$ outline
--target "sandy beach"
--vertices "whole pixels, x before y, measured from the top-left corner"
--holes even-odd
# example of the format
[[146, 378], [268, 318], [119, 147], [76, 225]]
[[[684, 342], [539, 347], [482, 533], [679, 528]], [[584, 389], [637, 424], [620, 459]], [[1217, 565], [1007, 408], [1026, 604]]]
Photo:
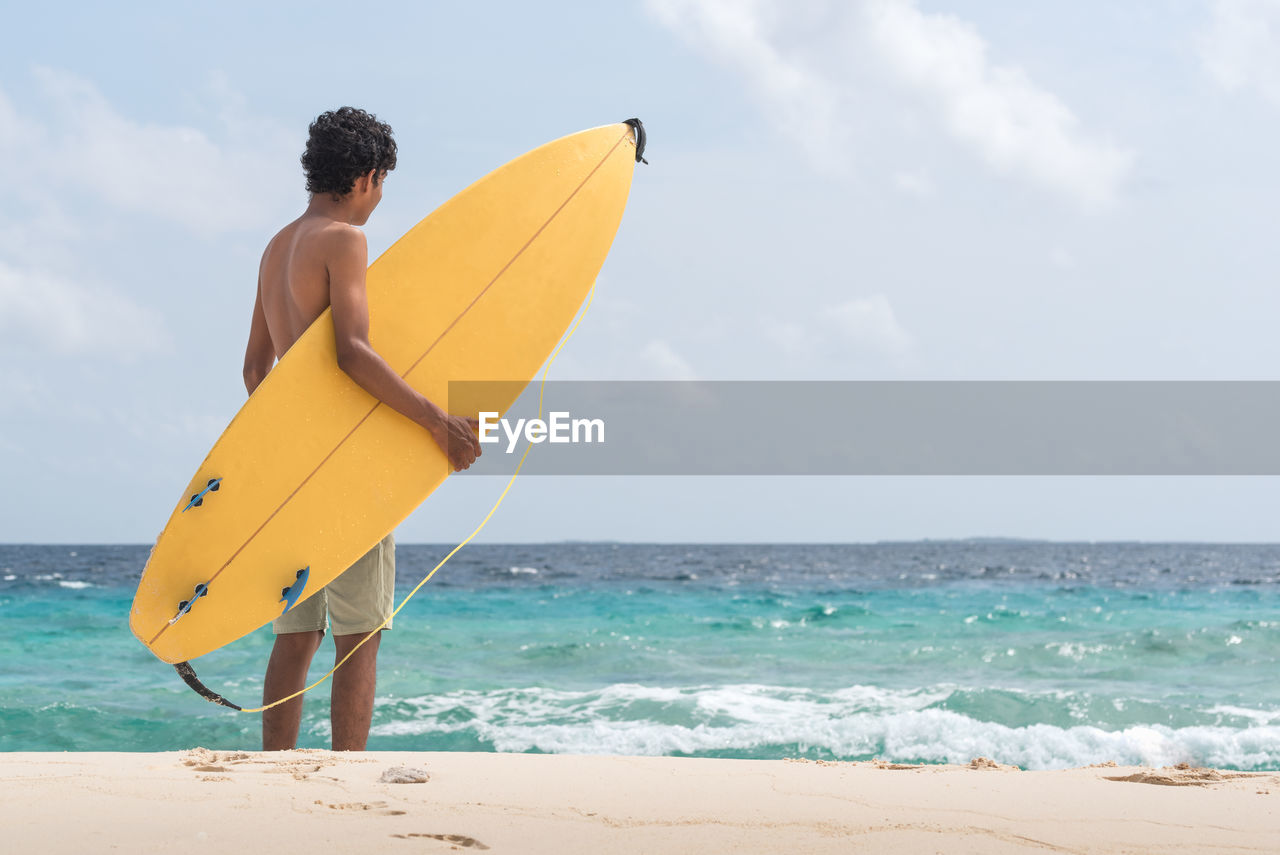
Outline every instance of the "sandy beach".
[[1280, 773], [1243, 773], [1199, 768], [1094, 766], [1060, 771], [1021, 771], [979, 758], [967, 766], [907, 766], [876, 761], [856, 763], [479, 753], [373, 752], [363, 754], [299, 751], [271, 754], [198, 750], [162, 753], [16, 753], [0, 756], [0, 809], [8, 853], [262, 851], [275, 853], [488, 851], [512, 853], [976, 853], [1069, 852], [1073, 853], [1276, 852], [1280, 847]]

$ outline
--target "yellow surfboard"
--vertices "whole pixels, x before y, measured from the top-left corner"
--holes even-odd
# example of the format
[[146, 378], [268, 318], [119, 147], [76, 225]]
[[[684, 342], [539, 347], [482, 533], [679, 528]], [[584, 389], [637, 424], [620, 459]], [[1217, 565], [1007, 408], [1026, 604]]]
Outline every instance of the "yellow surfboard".
[[[130, 614], [130, 630], [161, 660], [175, 664], [203, 655], [255, 630], [329, 583], [409, 515], [451, 472], [445, 456], [425, 430], [370, 396], [337, 367], [332, 317], [327, 309], [287, 352], [229, 424], [183, 492], [144, 569]], [[502, 399], [446, 405], [456, 415], [476, 416], [479, 409], [505, 412], [547, 359], [584, 300], [605, 259], [619, 225], [644, 140], [639, 122], [615, 124], [577, 133], [539, 147], [482, 178], [430, 214], [370, 265], [367, 276], [371, 344], [412, 387], [445, 407], [451, 380], [504, 381], [487, 386]]]

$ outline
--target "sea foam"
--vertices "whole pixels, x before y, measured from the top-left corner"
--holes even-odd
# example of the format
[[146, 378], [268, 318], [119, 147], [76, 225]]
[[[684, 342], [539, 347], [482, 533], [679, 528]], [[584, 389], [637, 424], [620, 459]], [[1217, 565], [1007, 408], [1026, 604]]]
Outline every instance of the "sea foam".
[[772, 757], [803, 756], [847, 760], [887, 759], [898, 762], [967, 763], [977, 755], [1030, 770], [1059, 769], [1112, 761], [1122, 765], [1161, 766], [1182, 763], [1248, 770], [1280, 769], [1280, 727], [1265, 724], [1240, 728], [1217, 726], [1170, 727], [1156, 723], [1106, 730], [1092, 726], [1061, 727], [1043, 724], [1012, 727], [929, 706], [952, 694], [954, 686], [904, 691], [859, 685], [831, 692], [753, 685], [676, 688], [617, 684], [600, 690], [575, 692], [534, 688], [452, 692], [408, 699], [379, 698], [378, 708], [394, 713], [396, 720], [374, 724], [373, 736], [411, 738], [406, 744], [430, 748], [433, 737], [465, 733], [498, 751], [630, 755], [694, 755]]

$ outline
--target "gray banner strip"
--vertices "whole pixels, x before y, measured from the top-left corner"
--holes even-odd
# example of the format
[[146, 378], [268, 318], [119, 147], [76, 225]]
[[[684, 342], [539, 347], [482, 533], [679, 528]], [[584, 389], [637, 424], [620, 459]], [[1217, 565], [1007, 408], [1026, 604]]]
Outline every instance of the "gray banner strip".
[[[577, 441], [536, 443], [522, 472], [547, 475], [1280, 475], [1280, 382], [1264, 381], [974, 381], [580, 382], [558, 381], [546, 384], [543, 419], [557, 411], [561, 435], [572, 438], [573, 420], [580, 420]], [[494, 425], [473, 474], [511, 473], [527, 443], [523, 429], [513, 447], [509, 436], [520, 420], [537, 418], [538, 382], [529, 385], [505, 417], [508, 425]], [[450, 411], [475, 411], [513, 384], [450, 382]], [[600, 421], [603, 430], [589, 430], [583, 420]]]

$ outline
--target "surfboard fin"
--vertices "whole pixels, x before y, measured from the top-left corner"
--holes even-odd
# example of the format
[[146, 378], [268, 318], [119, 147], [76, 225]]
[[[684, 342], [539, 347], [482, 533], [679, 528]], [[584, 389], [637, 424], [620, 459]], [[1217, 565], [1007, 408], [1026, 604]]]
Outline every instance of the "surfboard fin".
[[208, 594], [208, 586], [205, 582], [195, 585], [193, 596], [188, 600], [181, 601], [178, 606], [178, 611], [173, 618], [169, 619], [170, 626], [184, 615], [189, 612], [196, 600]]
[[296, 576], [296, 581], [291, 585], [283, 589], [279, 602], [286, 602], [285, 609], [281, 612], [282, 615], [295, 605], [306, 585], [309, 578], [309, 566], [297, 571]]
[[182, 513], [193, 507], [198, 507], [202, 506], [205, 495], [210, 492], [215, 492], [219, 490], [221, 478], [214, 478], [209, 480], [205, 488], [190, 497], [188, 504], [183, 509]]

